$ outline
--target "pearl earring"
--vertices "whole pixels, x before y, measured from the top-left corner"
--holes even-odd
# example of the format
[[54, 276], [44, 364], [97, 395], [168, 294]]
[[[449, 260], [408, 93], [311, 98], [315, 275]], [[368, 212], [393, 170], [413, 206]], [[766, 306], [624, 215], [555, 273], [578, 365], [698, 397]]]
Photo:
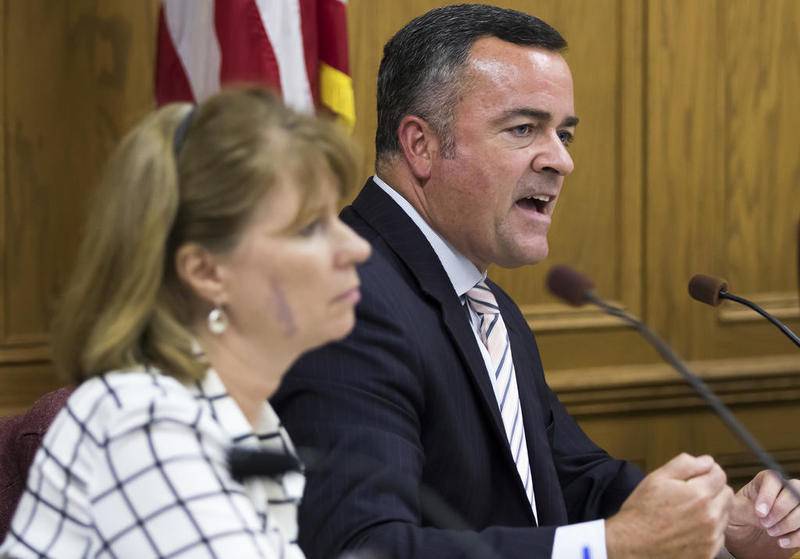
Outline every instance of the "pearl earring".
[[221, 335], [227, 328], [229, 323], [227, 315], [221, 307], [217, 305], [209, 312], [207, 320], [209, 331], [215, 335]]

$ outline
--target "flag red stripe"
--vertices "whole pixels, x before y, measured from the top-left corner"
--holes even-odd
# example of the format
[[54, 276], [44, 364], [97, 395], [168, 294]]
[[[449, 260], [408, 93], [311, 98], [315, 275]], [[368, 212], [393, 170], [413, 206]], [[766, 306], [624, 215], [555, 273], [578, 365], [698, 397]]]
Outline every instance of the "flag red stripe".
[[224, 84], [241, 82], [258, 83], [272, 88], [281, 94], [280, 73], [276, 57], [265, 30], [256, 3], [252, 0], [229, 0], [215, 3], [215, 26], [221, 52], [220, 82]]
[[[283, 41], [290, 48], [295, 49], [295, 38], [283, 36], [275, 38], [282, 43], [272, 45], [259, 8], [262, 0], [218, 0], [213, 3], [213, 35], [206, 29], [192, 29], [189, 33], [201, 33], [197, 38], [192, 35], [179, 39], [181, 50], [186, 46], [188, 55], [203, 56], [211, 45], [199, 46], [198, 52], [184, 41], [216, 40], [219, 46], [220, 66], [219, 83], [223, 85], [240, 82], [258, 83], [273, 88], [282, 96], [281, 75], [275, 48], [283, 48]], [[348, 82], [339, 72], [330, 73], [327, 65], [346, 75], [350, 73], [348, 51], [346, 4], [338, 0], [294, 0], [299, 7], [300, 25], [305, 71], [315, 106], [320, 106], [320, 72], [322, 63], [326, 64], [326, 95], [336, 97], [338, 91]], [[173, 40], [166, 19], [167, 10], [162, 6], [159, 11], [155, 84], [156, 99], [158, 104], [179, 100], [194, 101], [189, 75]], [[296, 88], [303, 79], [295, 67], [285, 78]], [[300, 53], [290, 53], [286, 60], [299, 65]], [[349, 114], [353, 111], [342, 107], [340, 102], [334, 102], [340, 110]], [[202, 81], [211, 78], [207, 73], [194, 77]], [[301, 105], [305, 106], [306, 93], [302, 93]], [[280, 52], [282, 61], [287, 53]], [[191, 63], [203, 63], [201, 58]], [[293, 19], [296, 15], [283, 13]]]
[[155, 69], [155, 90], [156, 104], [160, 106], [167, 103], [180, 101], [195, 102], [185, 70], [172, 41], [166, 22], [163, 7], [159, 10], [157, 45], [157, 61]]
[[349, 66], [347, 30], [346, 5], [338, 0], [318, 0], [319, 57], [320, 60], [346, 74], [350, 75]]

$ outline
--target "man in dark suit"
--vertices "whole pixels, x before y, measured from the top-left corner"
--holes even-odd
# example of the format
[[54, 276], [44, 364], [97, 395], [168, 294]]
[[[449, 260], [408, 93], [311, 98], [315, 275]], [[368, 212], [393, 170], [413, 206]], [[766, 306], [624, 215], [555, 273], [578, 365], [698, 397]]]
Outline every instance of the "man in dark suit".
[[[477, 4], [437, 9], [408, 24], [386, 45], [378, 79], [377, 173], [341, 216], [373, 245], [373, 258], [360, 269], [363, 295], [354, 332], [349, 338], [303, 357], [285, 379], [273, 402], [295, 442], [320, 454], [309, 472], [307, 489], [300, 512], [301, 545], [310, 558], [334, 557], [344, 550], [371, 550], [386, 557], [504, 557], [535, 558], [714, 557], [727, 533], [730, 547], [786, 555], [759, 523], [785, 519], [785, 533], [796, 539], [798, 521], [783, 518], [796, 507], [767, 476], [753, 482], [748, 493], [734, 498], [723, 473], [710, 457], [679, 456], [646, 478], [631, 464], [612, 459], [586, 437], [546, 384], [534, 337], [515, 303], [485, 276], [489, 264], [512, 267], [538, 262], [547, 255], [547, 231], [564, 179], [574, 168], [567, 148], [577, 127], [570, 70], [560, 53], [567, 45], [557, 31], [540, 20], [517, 12]], [[755, 503], [769, 508], [757, 517]]]

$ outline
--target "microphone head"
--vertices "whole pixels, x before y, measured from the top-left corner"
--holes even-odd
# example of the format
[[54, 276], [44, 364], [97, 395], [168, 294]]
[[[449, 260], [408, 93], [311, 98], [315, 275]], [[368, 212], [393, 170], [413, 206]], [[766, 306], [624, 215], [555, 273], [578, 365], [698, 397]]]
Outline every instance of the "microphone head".
[[717, 278], [701, 274], [696, 274], [691, 279], [688, 285], [688, 291], [691, 297], [700, 302], [713, 306], [717, 306], [721, 303], [720, 296], [720, 291], [727, 291], [728, 283], [723, 279]]
[[587, 293], [592, 291], [595, 286], [591, 279], [584, 275], [565, 265], [556, 265], [549, 270], [546, 280], [546, 284], [550, 292], [563, 301], [573, 306], [581, 306], [587, 302]]
[[300, 471], [302, 467], [299, 461], [294, 456], [264, 448], [254, 448], [233, 446], [227, 452], [228, 467], [233, 478], [239, 481], [255, 477], [273, 476], [290, 471]]

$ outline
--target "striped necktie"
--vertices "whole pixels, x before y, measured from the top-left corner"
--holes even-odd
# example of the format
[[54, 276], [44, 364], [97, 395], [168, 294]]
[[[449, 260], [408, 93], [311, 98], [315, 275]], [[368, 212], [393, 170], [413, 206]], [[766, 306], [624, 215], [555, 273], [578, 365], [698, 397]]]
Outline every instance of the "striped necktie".
[[467, 303], [479, 318], [478, 327], [479, 336], [490, 356], [495, 370], [489, 372], [495, 395], [499, 407], [511, 453], [531, 507], [536, 515], [536, 510], [527, 445], [513, 361], [511, 354], [509, 337], [495, 297], [485, 282], [481, 281], [466, 293]]

